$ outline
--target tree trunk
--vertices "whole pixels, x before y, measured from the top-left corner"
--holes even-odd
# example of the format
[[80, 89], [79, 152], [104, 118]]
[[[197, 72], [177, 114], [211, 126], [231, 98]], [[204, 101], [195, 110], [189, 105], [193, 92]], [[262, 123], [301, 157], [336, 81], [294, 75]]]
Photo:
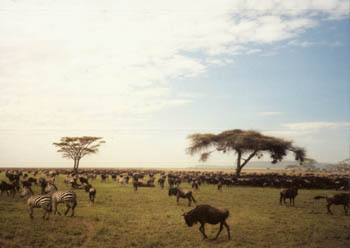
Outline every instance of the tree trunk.
[[77, 159], [76, 166], [76, 173], [78, 173], [78, 170], [80, 159]]
[[237, 178], [240, 177], [240, 173], [243, 166], [241, 166], [241, 152], [238, 152], [237, 161], [236, 172], [236, 176]]
[[77, 174], [77, 160], [75, 157], [74, 162], [73, 173], [76, 174]]

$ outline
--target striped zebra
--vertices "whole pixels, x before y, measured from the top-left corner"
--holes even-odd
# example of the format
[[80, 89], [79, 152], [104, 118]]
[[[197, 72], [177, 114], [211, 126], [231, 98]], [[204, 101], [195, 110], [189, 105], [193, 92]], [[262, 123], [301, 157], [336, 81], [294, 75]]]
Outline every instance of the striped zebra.
[[58, 211], [57, 206], [60, 203], [65, 203], [67, 207], [67, 208], [64, 215], [66, 215], [71, 208], [72, 212], [71, 217], [74, 216], [74, 210], [77, 204], [77, 197], [75, 192], [70, 190], [66, 191], [57, 191], [57, 187], [53, 184], [49, 183], [45, 190], [45, 191], [49, 193], [51, 196], [53, 205], [54, 213], [55, 215], [56, 213], [61, 216], [61, 213]]
[[23, 191], [21, 194], [22, 197], [28, 197], [27, 203], [29, 207], [29, 214], [31, 219], [33, 219], [33, 209], [36, 208], [42, 208], [44, 212], [43, 219], [45, 219], [46, 214], [47, 216], [46, 220], [50, 219], [49, 218], [50, 213], [52, 210], [52, 199], [50, 195], [33, 195], [29, 188], [25, 187], [24, 186]]

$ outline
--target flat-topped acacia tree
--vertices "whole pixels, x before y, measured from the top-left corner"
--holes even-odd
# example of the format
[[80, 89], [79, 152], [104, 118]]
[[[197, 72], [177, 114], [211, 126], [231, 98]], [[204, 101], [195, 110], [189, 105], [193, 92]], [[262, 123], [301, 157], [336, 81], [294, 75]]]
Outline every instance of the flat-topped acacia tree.
[[58, 143], [54, 143], [52, 144], [60, 149], [56, 152], [61, 152], [63, 157], [66, 158], [73, 159], [74, 163], [74, 168], [73, 166], [74, 174], [78, 172], [79, 163], [80, 159], [87, 155], [94, 154], [98, 152], [99, 150], [98, 149], [101, 144], [106, 142], [100, 137], [82, 136], [84, 137], [62, 137]]
[[200, 161], [205, 162], [214, 151], [219, 151], [224, 153], [231, 152], [237, 156], [236, 169], [236, 176], [239, 177], [242, 169], [252, 158], [256, 157], [260, 159], [264, 153], [269, 153], [273, 163], [277, 163], [278, 161], [282, 161], [289, 151], [293, 152], [296, 160], [302, 163], [305, 157], [305, 149], [298, 147], [292, 145], [292, 141], [288, 141], [283, 139], [264, 135], [254, 130], [248, 130], [246, 131], [238, 129], [224, 131], [218, 134], [202, 134], [198, 133], [187, 136], [191, 141], [191, 145], [187, 148], [187, 152], [191, 155], [201, 153], [200, 157]]

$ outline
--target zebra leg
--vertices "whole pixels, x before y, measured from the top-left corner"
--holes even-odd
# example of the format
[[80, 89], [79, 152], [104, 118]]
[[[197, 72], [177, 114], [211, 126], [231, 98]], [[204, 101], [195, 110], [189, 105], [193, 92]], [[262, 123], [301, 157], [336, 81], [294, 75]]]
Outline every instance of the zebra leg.
[[61, 215], [61, 214], [58, 210], [58, 206], [57, 208], [58, 204], [57, 201], [55, 201], [53, 202], [54, 208], [54, 215], [56, 215], [56, 212], [60, 217]]
[[69, 203], [66, 204], [67, 208], [64, 214], [66, 217], [66, 215], [71, 207]]
[[33, 209], [30, 205], [29, 207], [29, 214], [31, 219], [33, 219]]
[[76, 200], [75, 202], [74, 200], [72, 207], [72, 212], [71, 217], [75, 216], [74, 215], [74, 211], [77, 204]]
[[45, 217], [47, 213], [46, 206], [42, 206], [43, 211], [44, 213], [42, 218], [43, 218], [44, 221], [45, 219]]

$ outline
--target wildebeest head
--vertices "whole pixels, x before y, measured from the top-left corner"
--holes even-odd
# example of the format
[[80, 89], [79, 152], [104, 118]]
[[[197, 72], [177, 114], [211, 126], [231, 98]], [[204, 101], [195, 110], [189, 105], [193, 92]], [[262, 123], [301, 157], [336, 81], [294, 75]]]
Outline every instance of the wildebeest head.
[[170, 188], [168, 194], [170, 196], [178, 194], [177, 193], [177, 188]]
[[184, 216], [185, 221], [188, 226], [190, 227], [197, 223], [197, 221], [193, 219], [192, 215], [188, 213], [185, 213], [181, 216]]
[[84, 186], [85, 192], [89, 192], [89, 191], [92, 186], [89, 184], [85, 184]]

